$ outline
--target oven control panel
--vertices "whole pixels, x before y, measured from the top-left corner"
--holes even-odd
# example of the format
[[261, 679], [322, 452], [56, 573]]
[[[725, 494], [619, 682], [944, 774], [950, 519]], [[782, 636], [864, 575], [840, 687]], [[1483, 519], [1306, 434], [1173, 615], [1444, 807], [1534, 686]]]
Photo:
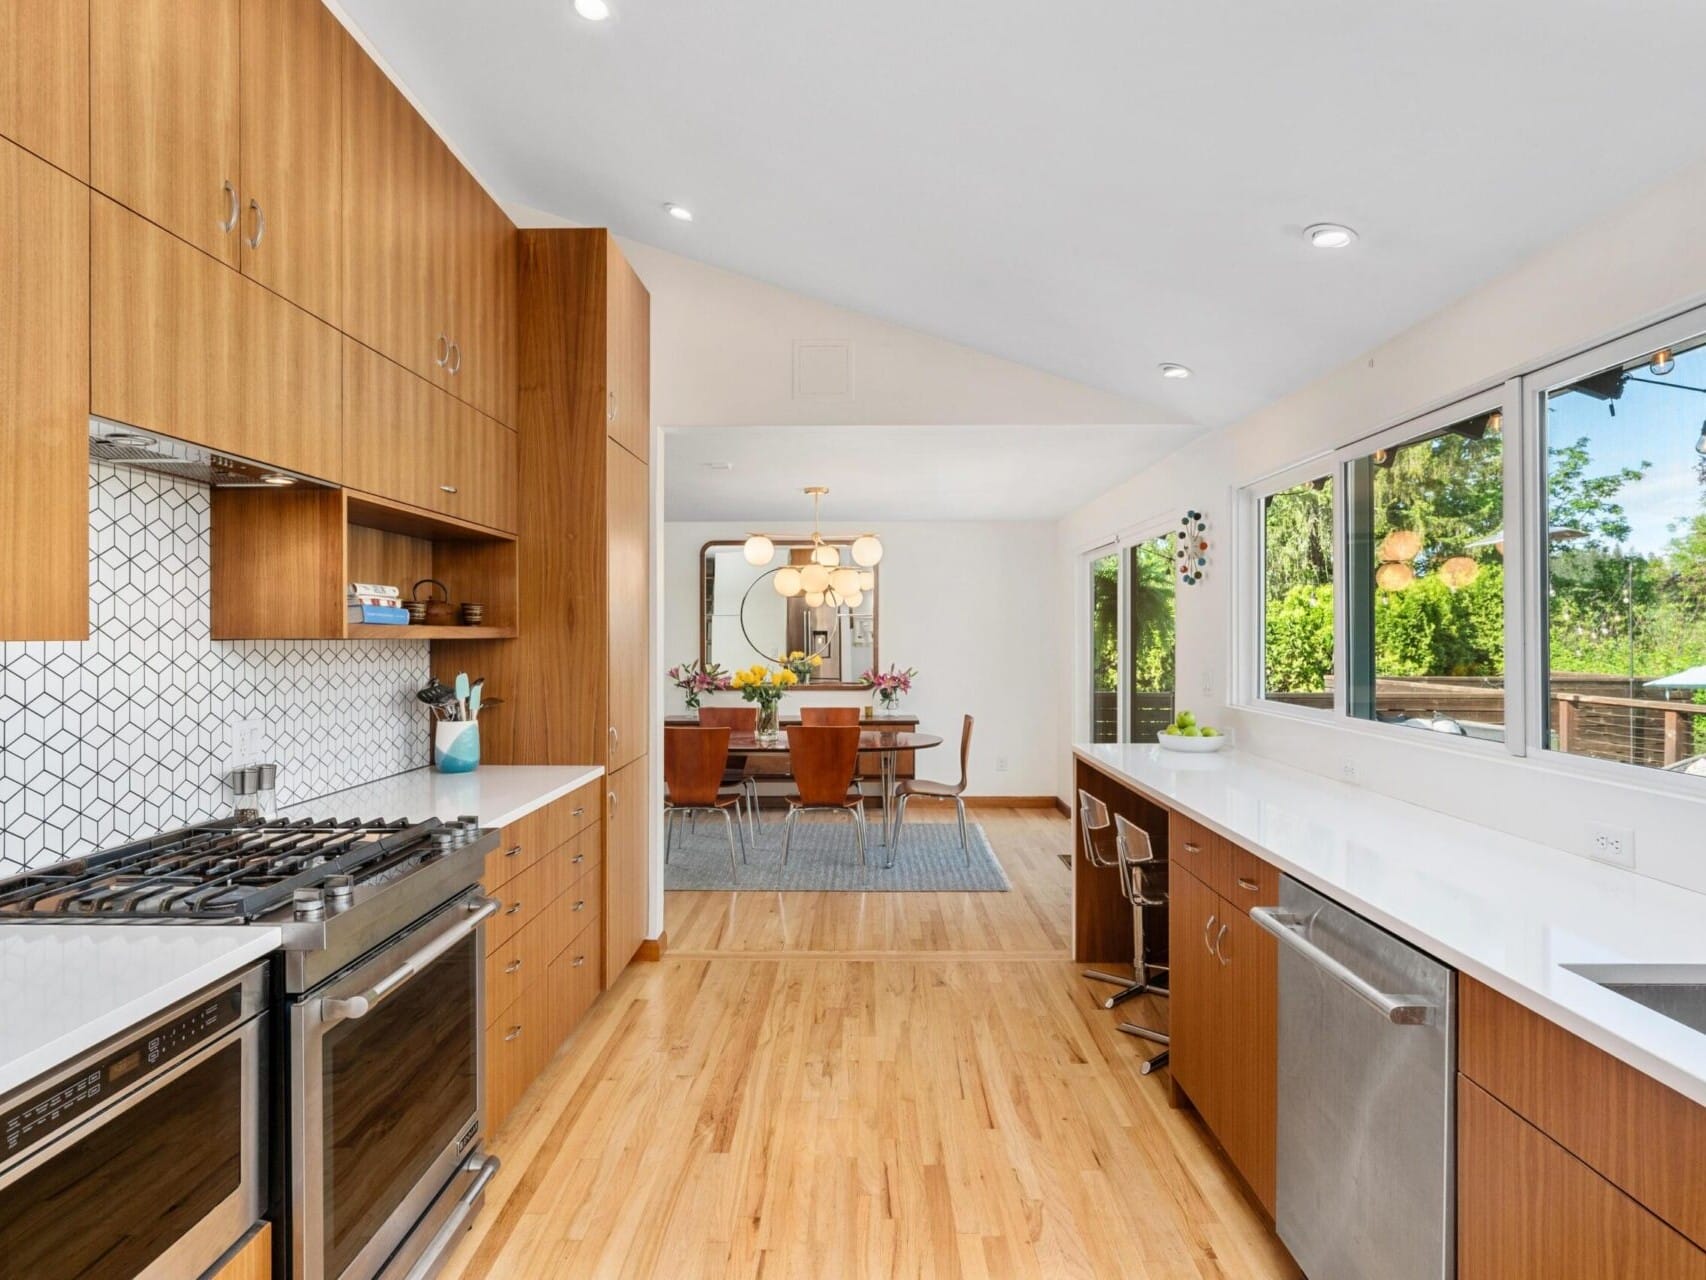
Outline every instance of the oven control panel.
[[239, 1021], [242, 1007], [242, 989], [234, 986], [170, 1020], [94, 1058], [70, 1076], [0, 1113], [0, 1164], [52, 1134], [75, 1123], [113, 1097]]

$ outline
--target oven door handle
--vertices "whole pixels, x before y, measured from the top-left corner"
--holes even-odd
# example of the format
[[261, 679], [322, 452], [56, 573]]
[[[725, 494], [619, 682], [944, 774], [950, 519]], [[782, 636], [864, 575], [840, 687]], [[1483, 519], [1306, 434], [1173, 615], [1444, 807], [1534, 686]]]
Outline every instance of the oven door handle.
[[470, 935], [487, 919], [500, 909], [501, 903], [493, 898], [476, 897], [465, 903], [470, 915], [458, 925], [411, 955], [396, 968], [363, 993], [345, 998], [326, 998], [321, 1001], [321, 1022], [326, 1025], [364, 1016], [393, 993]]
[[464, 1228], [490, 1183], [500, 1170], [501, 1162], [497, 1156], [476, 1154], [464, 1164], [463, 1170], [476, 1173], [474, 1181], [459, 1199], [451, 1214], [444, 1222], [403, 1280], [425, 1280], [435, 1272], [456, 1239], [458, 1231]]

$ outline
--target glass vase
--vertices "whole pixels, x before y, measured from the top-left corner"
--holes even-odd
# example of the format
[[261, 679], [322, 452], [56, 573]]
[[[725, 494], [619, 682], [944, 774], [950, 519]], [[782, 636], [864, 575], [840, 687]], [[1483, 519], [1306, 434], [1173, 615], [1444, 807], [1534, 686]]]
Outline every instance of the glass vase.
[[780, 736], [779, 719], [779, 702], [759, 703], [757, 727], [757, 736], [760, 742], [767, 745], [775, 743]]

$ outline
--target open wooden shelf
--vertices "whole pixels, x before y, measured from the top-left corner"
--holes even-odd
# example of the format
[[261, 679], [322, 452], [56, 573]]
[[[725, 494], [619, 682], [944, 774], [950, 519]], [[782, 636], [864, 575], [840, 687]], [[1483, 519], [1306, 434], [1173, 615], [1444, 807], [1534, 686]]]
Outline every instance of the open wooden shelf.
[[410, 625], [406, 626], [374, 624], [346, 623], [346, 637], [354, 639], [404, 640], [484, 640], [513, 639], [519, 634], [516, 627], [472, 626], [452, 625], [448, 626]]
[[[492, 641], [517, 637], [517, 548], [515, 535], [335, 488], [266, 489], [214, 488], [212, 503], [211, 624], [214, 639], [331, 639]], [[484, 626], [391, 626], [347, 622], [346, 595], [349, 582], [396, 585], [407, 600], [416, 581], [442, 581], [455, 604], [474, 600], [484, 605]]]

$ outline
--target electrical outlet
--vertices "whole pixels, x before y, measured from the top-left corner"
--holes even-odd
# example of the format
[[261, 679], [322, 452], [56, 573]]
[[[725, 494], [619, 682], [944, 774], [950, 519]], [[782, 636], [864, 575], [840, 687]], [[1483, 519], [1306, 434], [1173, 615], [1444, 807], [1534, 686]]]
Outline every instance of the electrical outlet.
[[998, 756], [996, 762], [996, 771], [1002, 773], [1007, 772], [1009, 767], [1009, 761], [1007, 756]]
[[1587, 826], [1588, 851], [1590, 856], [1597, 860], [1630, 869], [1635, 868], [1635, 834], [1632, 828], [1617, 827], [1590, 822]]
[[1212, 697], [1213, 693], [1213, 681], [1212, 674], [1207, 668], [1202, 672], [1201, 687], [1201, 693], [1204, 698]]
[[260, 762], [267, 749], [266, 721], [261, 718], [247, 718], [229, 722], [227, 726], [226, 744], [228, 764], [237, 766]]
[[1341, 765], [1341, 776], [1343, 781], [1353, 785], [1360, 785], [1360, 777], [1358, 768], [1355, 762], [1347, 760]]

